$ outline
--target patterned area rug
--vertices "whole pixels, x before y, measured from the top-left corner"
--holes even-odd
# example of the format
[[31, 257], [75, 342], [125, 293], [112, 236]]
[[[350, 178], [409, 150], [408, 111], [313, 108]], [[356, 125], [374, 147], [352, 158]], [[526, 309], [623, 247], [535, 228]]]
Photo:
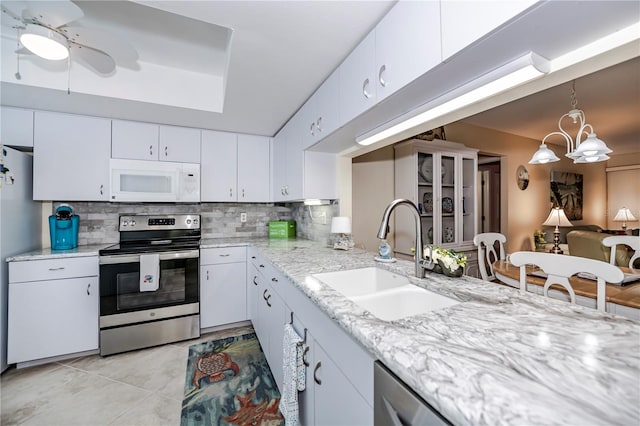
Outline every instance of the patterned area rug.
[[284, 425], [284, 420], [278, 409], [280, 394], [255, 333], [191, 345], [189, 349], [184, 399], [182, 405], [181, 426], [210, 425]]

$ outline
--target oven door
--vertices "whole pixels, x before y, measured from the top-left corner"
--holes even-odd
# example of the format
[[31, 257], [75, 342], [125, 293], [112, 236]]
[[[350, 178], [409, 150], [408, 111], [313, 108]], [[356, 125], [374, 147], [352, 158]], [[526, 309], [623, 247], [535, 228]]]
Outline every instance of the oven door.
[[198, 304], [199, 300], [199, 250], [187, 250], [185, 251], [163, 252], [159, 254], [159, 288], [154, 291], [140, 291], [140, 255], [134, 254], [112, 255], [100, 256], [100, 317], [112, 315], [181, 305]]

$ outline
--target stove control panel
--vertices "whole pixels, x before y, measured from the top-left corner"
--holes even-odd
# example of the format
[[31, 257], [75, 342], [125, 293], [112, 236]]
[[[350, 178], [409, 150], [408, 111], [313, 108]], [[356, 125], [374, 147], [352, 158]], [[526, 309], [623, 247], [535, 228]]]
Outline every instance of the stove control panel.
[[132, 231], [159, 230], [190, 229], [200, 229], [200, 215], [181, 214], [179, 215], [132, 215], [120, 216], [119, 225], [119, 231], [123, 232]]

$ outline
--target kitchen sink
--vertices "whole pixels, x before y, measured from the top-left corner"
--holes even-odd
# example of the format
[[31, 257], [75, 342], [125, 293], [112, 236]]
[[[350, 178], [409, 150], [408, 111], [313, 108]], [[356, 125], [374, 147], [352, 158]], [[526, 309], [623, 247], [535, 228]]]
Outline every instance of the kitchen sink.
[[313, 277], [331, 287], [374, 315], [382, 320], [390, 321], [448, 307], [460, 303], [456, 300], [411, 284], [407, 277], [374, 267], [360, 269], [316, 274]]

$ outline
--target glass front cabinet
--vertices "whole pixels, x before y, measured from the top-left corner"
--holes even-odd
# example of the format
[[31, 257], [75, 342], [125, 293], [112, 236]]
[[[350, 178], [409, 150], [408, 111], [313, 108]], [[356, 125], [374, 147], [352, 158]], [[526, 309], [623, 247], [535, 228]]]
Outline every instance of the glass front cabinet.
[[[477, 150], [468, 148], [458, 143], [439, 140], [428, 141], [413, 139], [395, 145], [395, 198], [405, 198], [414, 202], [419, 210], [424, 245], [433, 245], [465, 252], [469, 261], [464, 274], [478, 277], [477, 255], [473, 240], [477, 230]], [[415, 245], [415, 220], [408, 208], [400, 207], [395, 210], [394, 251], [396, 256], [405, 257], [412, 256]]]

